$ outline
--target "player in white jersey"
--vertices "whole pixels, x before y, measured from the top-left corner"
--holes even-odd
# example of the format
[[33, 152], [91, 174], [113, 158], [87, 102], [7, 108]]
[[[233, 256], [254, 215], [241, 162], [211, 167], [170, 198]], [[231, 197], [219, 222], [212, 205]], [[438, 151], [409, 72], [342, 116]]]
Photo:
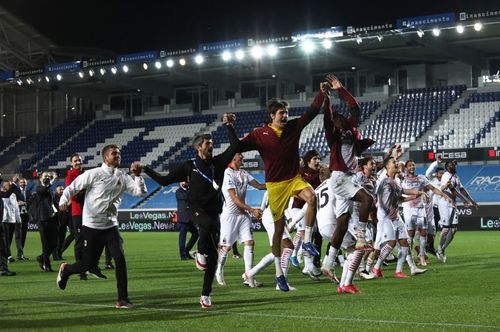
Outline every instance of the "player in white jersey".
[[[263, 212], [262, 217], [262, 223], [268, 235], [269, 243], [272, 249], [273, 239], [275, 231], [275, 224], [269, 205], [268, 192], [266, 191], [263, 197], [260, 208]], [[283, 252], [280, 259], [280, 266], [284, 274], [285, 280], [287, 277], [290, 259], [293, 249], [293, 245], [290, 236], [286, 227], [285, 227], [282, 238], [282, 242]], [[274, 262], [274, 256], [272, 252], [270, 252], [259, 261], [254, 267], [242, 274], [243, 281], [246, 282], [253, 279], [258, 272]], [[293, 292], [297, 288], [290, 286], [287, 282], [289, 290]], [[278, 283], [276, 286], [276, 290], [280, 290]], [[289, 220], [289, 214], [284, 216]]]
[[[420, 263], [423, 267], [427, 265], [425, 258], [425, 251], [428, 227], [426, 217], [426, 211], [425, 206], [430, 199], [426, 201], [421, 197], [416, 197], [403, 202], [403, 211], [405, 224], [407, 228], [409, 239], [409, 254], [411, 255], [416, 229], [419, 233], [419, 255]], [[441, 190], [431, 185], [427, 178], [425, 176], [416, 174], [416, 163], [412, 160], [408, 160], [405, 165], [407, 173], [400, 185], [404, 189], [413, 189], [426, 192], [430, 191], [446, 200], [451, 200]]]
[[[440, 197], [436, 195], [431, 191], [428, 192], [430, 199], [426, 207], [428, 227], [427, 230], [427, 242], [426, 251], [436, 256], [436, 252], [434, 242], [436, 231], [436, 225], [440, 219], [439, 210], [438, 206]], [[437, 166], [443, 161], [439, 155], [437, 160], [432, 163], [431, 164], [426, 171], [425, 175], [429, 180], [430, 184], [437, 188], [441, 188], [441, 179], [444, 172], [444, 168]]]
[[441, 190], [451, 198], [451, 202], [442, 198], [439, 202], [440, 224], [442, 228], [440, 236], [440, 241], [437, 254], [438, 259], [443, 262], [446, 262], [445, 250], [452, 241], [457, 230], [458, 222], [458, 216], [456, 212], [456, 198], [460, 198], [464, 203], [465, 207], [472, 203], [477, 209], [480, 207], [471, 197], [467, 191], [462, 185], [458, 176], [456, 173], [457, 162], [455, 160], [446, 162], [445, 166], [446, 170], [441, 179]]
[[[237, 241], [244, 244], [244, 256], [245, 271], [251, 270], [253, 263], [253, 253], [254, 243], [252, 229], [251, 215], [258, 219], [262, 219], [262, 210], [248, 206], [245, 201], [247, 186], [250, 185], [256, 189], [265, 190], [265, 185], [260, 183], [244, 170], [241, 167], [243, 163], [243, 157], [241, 153], [236, 153], [228, 167], [225, 171], [222, 187], [222, 192], [224, 196], [224, 203], [222, 212], [220, 218], [221, 222], [220, 235], [220, 247], [216, 273], [216, 278], [219, 285], [225, 285], [224, 274], [224, 268], [227, 258], [228, 253], [231, 249], [232, 245]], [[246, 284], [252, 287], [258, 284], [251, 277]]]
[[396, 271], [394, 275], [398, 278], [406, 278], [407, 276], [403, 271], [403, 264], [406, 259], [410, 267], [412, 276], [413, 275], [425, 272], [427, 270], [418, 269], [410, 255], [408, 260], [408, 244], [407, 240], [408, 236], [405, 225], [402, 221], [398, 210], [400, 202], [404, 200], [402, 195], [427, 196], [425, 192], [414, 189], [402, 189], [395, 179], [399, 171], [399, 167], [394, 158], [389, 158], [386, 162], [387, 177], [385, 177], [376, 189], [378, 205], [377, 217], [378, 221], [375, 248], [380, 248], [380, 254], [376, 263], [372, 270], [379, 277], [383, 277], [381, 267], [383, 262], [389, 254], [394, 248], [398, 241], [400, 245], [400, 249], [398, 253], [398, 257]]
[[[376, 164], [373, 158], [369, 156], [360, 160], [360, 169], [355, 176], [355, 182], [364, 188], [374, 199], [374, 204], [373, 204], [369, 214], [366, 235], [366, 241], [373, 247], [373, 242], [376, 231], [376, 215], [377, 211], [376, 206], [376, 195], [375, 191], [376, 187], [376, 180], [375, 176], [376, 170]], [[373, 261], [376, 257], [376, 250], [374, 249], [371, 251], [366, 251], [361, 262], [360, 269], [360, 277], [364, 279], [373, 279], [373, 274], [370, 273]], [[351, 217], [356, 223], [359, 219], [359, 206], [357, 202], [355, 202], [353, 212]]]

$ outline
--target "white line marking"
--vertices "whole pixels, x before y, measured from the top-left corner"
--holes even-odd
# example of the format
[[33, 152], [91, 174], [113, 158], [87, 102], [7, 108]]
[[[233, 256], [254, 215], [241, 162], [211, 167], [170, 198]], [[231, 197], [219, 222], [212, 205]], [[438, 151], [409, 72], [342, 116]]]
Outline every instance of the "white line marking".
[[[331, 317], [327, 317], [304, 315], [292, 315], [286, 314], [287, 318], [316, 320], [337, 321], [359, 322], [368, 323], [385, 324], [418, 325], [423, 326], [444, 327], [457, 328], [494, 329], [499, 330], [500, 326], [491, 325], [471, 324], [449, 323], [444, 322], [442, 323], [408, 321], [386, 320], [381, 320], [362, 318]], [[130, 310], [158, 311], [175, 312], [202, 313], [218, 314], [257, 317], [262, 317], [283, 318], [283, 315], [279, 314], [258, 313], [244, 312], [223, 311], [215, 309], [183, 309], [157, 308], [138, 306]], [[45, 304], [82, 306], [86, 307], [113, 308], [115, 307], [111, 305], [97, 304], [87, 304], [66, 302], [46, 301], [24, 301], [27, 302]]]

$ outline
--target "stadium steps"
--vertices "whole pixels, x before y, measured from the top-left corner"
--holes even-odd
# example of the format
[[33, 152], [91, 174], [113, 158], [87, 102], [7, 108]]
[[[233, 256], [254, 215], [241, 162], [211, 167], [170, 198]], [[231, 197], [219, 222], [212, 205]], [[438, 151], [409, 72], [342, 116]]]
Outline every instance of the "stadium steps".
[[34, 164], [34, 165], [38, 165], [49, 159], [52, 156], [58, 151], [71, 142], [86, 130], [92, 125], [95, 123], [96, 119], [94, 119], [89, 122], [82, 128], [62, 143], [55, 149], [53, 150], [48, 154]]
[[1, 151], [0, 152], [0, 157], [9, 152], [12, 148], [23, 140], [27, 138], [26, 136], [20, 136], [13, 142]]
[[131, 208], [142, 208], [142, 206], [152, 199], [159, 193], [162, 192], [165, 187], [163, 186], [159, 186], [158, 188], [149, 194], [142, 200], [136, 205], [133, 207]]
[[396, 96], [390, 96], [385, 100], [384, 100], [378, 108], [366, 119], [361, 123], [359, 128], [361, 132], [365, 130], [367, 125], [371, 124], [376, 118], [386, 110], [389, 105], [393, 103], [393, 101], [397, 99], [399, 95], [394, 95]]
[[[173, 154], [167, 159], [165, 163], [159, 165], [154, 169], [158, 171], [165, 170], [165, 166], [175, 161], [176, 158], [181, 155], [182, 152], [187, 150], [187, 149], [191, 148], [191, 140], [181, 147]], [[218, 118], [211, 123], [205, 127], [200, 130], [199, 132], [195, 133], [195, 135], [206, 133], [210, 133], [215, 130], [220, 124], [220, 119]]]
[[455, 113], [465, 101], [469, 98], [471, 94], [475, 92], [475, 90], [464, 90], [459, 98], [454, 102], [450, 106], [444, 114], [424, 133], [413, 143], [410, 144], [410, 148], [408, 150], [416, 151], [425, 141], [429, 140], [429, 136], [432, 136], [434, 132], [438, 130], [440, 125], [444, 124], [445, 119], [449, 119], [451, 114]]

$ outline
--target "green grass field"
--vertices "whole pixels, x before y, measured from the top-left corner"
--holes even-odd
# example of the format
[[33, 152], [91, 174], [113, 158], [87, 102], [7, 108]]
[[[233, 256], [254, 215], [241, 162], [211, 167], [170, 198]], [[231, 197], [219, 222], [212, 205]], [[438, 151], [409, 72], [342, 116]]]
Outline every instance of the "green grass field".
[[[179, 261], [177, 251], [177, 233], [123, 233], [128, 266], [130, 299], [138, 306], [134, 309], [114, 309], [116, 290], [114, 273], [107, 271], [108, 279], [80, 281], [76, 275], [71, 278], [65, 291], [56, 288], [56, 273], [42, 272], [34, 259], [40, 249], [40, 241], [37, 233], [29, 233], [27, 254], [32, 260], [12, 263], [9, 268], [19, 274], [14, 277], [0, 277], [0, 330], [16, 331], [21, 330], [54, 331], [68, 330], [129, 331], [236, 331], [305, 331], [312, 329], [339, 331], [394, 330], [402, 331], [411, 330], [500, 330], [500, 281], [499, 277], [500, 255], [499, 234], [491, 232], [459, 232], [447, 253], [449, 262], [442, 264], [432, 257], [428, 273], [403, 280], [392, 278], [393, 264], [385, 270], [386, 277], [380, 280], [356, 282], [363, 293], [354, 295], [336, 295], [336, 286], [324, 280], [315, 282], [301, 275], [300, 271], [291, 267], [288, 281], [299, 290], [286, 293], [275, 290], [272, 266], [256, 278], [265, 285], [259, 289], [245, 288], [241, 282], [243, 260], [229, 258], [225, 271], [227, 286], [221, 287], [215, 284], [212, 295], [213, 309], [202, 310], [198, 304], [202, 280], [202, 272], [196, 270], [192, 261]], [[266, 234], [256, 233], [256, 262], [268, 251]], [[72, 252], [65, 255], [71, 262]]]

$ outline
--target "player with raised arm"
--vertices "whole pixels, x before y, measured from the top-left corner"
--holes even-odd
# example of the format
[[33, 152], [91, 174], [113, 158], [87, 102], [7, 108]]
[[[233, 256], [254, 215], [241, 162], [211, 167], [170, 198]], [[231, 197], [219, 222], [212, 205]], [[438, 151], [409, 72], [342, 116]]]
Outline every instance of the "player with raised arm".
[[480, 207], [475, 200], [473, 200], [467, 191], [462, 185], [456, 171], [457, 163], [454, 159], [453, 161], [447, 161], [445, 165], [446, 170], [441, 179], [441, 189], [452, 201], [442, 198], [439, 201], [440, 224], [442, 228], [440, 236], [440, 241], [437, 254], [438, 259], [442, 262], [446, 262], [447, 258], [445, 254], [445, 250], [452, 241], [457, 230], [458, 222], [458, 217], [456, 209], [456, 199], [459, 198], [463, 201], [465, 206], [471, 204], [478, 209]]
[[[427, 242], [426, 251], [435, 256], [436, 254], [436, 250], [434, 245], [434, 241], [436, 232], [436, 227], [440, 220], [439, 209], [438, 207], [439, 203], [439, 196], [436, 195], [431, 191], [428, 192], [430, 199], [426, 206], [426, 211], [428, 227], [427, 230]], [[442, 161], [440, 156], [438, 156], [437, 160], [432, 163], [431, 164], [426, 171], [425, 175], [429, 180], [430, 184], [437, 188], [441, 188], [441, 179], [444, 173], [444, 168], [439, 166]]]
[[[330, 243], [332, 249], [328, 252], [333, 256], [324, 262], [333, 264], [340, 249], [344, 237], [347, 231], [350, 217], [350, 211], [353, 201], [359, 202], [359, 221], [357, 227], [357, 236], [356, 249], [371, 250], [365, 239], [365, 235], [369, 212], [374, 200], [372, 196], [364, 189], [352, 181], [353, 176], [358, 164], [357, 157], [375, 142], [370, 139], [361, 139], [358, 129], [361, 112], [358, 104], [351, 94], [346, 90], [335, 76], [329, 76], [329, 81], [333, 90], [338, 91], [343, 100], [347, 103], [350, 113], [348, 118], [334, 111], [329, 105], [325, 107], [324, 122], [326, 140], [331, 151], [330, 158], [330, 169], [332, 173], [329, 181], [332, 191], [336, 196], [336, 205], [335, 209], [337, 224], [335, 231]], [[329, 270], [333, 267], [323, 265], [322, 270]]]
[[[416, 229], [419, 233], [419, 255], [420, 263], [423, 267], [427, 265], [425, 258], [425, 250], [428, 224], [426, 218], [426, 212], [425, 205], [428, 203], [421, 198], [423, 197], [416, 197], [403, 203], [403, 210], [405, 223], [408, 232], [409, 240], [410, 256], [413, 246], [413, 241]], [[440, 190], [432, 185], [425, 176], [416, 174], [416, 163], [412, 160], [408, 160], [405, 165], [407, 171], [406, 175], [401, 183], [402, 189], [414, 189], [427, 192], [431, 191], [442, 198], [451, 202], [451, 200]]]
[[315, 255], [319, 254], [311, 242], [311, 234], [316, 216], [316, 198], [311, 185], [304, 180], [299, 172], [299, 156], [298, 151], [300, 138], [302, 130], [312, 121], [328, 98], [329, 83], [325, 82], [320, 84], [320, 90], [314, 99], [309, 111], [301, 115], [298, 119], [288, 120], [288, 103], [273, 99], [268, 104], [268, 112], [271, 118], [271, 123], [260, 128], [256, 128], [240, 141], [240, 152], [258, 150], [264, 162], [266, 182], [270, 208], [275, 225], [272, 249], [274, 256], [277, 283], [282, 291], [289, 291], [281, 266], [282, 256], [281, 246], [282, 238], [285, 228], [285, 211], [288, 205], [290, 197], [297, 196], [307, 203], [305, 236], [303, 246], [310, 254]]

